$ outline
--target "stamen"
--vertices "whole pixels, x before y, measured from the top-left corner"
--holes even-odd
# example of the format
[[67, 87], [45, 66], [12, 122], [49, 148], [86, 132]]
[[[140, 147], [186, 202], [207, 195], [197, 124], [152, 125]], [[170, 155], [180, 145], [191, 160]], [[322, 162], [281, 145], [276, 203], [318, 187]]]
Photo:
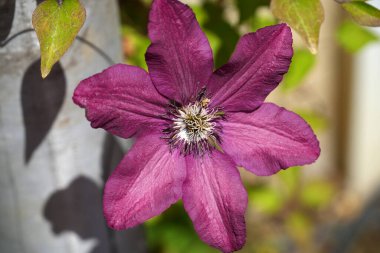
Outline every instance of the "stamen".
[[171, 102], [167, 113], [168, 117], [165, 118], [171, 118], [171, 123], [163, 130], [164, 136], [171, 148], [178, 148], [183, 155], [193, 154], [194, 155], [201, 155], [215, 148], [221, 150], [219, 145], [220, 141], [218, 134], [220, 127], [218, 121], [224, 117], [224, 112], [218, 109], [209, 109], [208, 107], [210, 100], [205, 97], [205, 90], [202, 90], [199, 94], [196, 102], [181, 107], [176, 102]]

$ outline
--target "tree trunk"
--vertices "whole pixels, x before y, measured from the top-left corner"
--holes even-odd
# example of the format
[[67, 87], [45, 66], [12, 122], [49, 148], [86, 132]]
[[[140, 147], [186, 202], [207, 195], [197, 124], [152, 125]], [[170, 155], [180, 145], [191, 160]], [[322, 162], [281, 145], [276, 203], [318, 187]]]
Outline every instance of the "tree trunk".
[[46, 79], [41, 79], [39, 67], [39, 48], [35, 33], [30, 30], [32, 13], [38, 1], [24, 0], [0, 0], [0, 160], [0, 218], [0, 252], [13, 253], [72, 253], [145, 252], [142, 228], [119, 233], [107, 229], [102, 213], [101, 194], [105, 179], [121, 158], [124, 152], [114, 138], [105, 134], [104, 130], [93, 130], [85, 118], [84, 111], [73, 104], [71, 97], [75, 88], [79, 81], [106, 68], [113, 62], [121, 62], [117, 1], [82, 1], [87, 11], [87, 20], [79, 35], [72, 46]]

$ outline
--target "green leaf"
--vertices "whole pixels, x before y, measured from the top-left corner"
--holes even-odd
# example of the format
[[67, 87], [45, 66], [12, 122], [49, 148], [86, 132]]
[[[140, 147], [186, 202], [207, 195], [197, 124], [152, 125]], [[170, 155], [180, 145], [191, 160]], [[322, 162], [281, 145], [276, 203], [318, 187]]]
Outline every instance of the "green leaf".
[[78, 0], [63, 0], [60, 5], [57, 0], [46, 0], [37, 6], [37, 7], [33, 13], [32, 19], [32, 23], [40, 43], [41, 59], [41, 74], [44, 79], [48, 75], [52, 67], [64, 54], [70, 46], [84, 23], [86, 15], [85, 9]]
[[380, 26], [380, 10], [362, 1], [354, 1], [350, 2], [342, 3], [341, 5], [346, 12], [350, 14], [350, 15], [354, 21], [361, 25], [368, 26]]
[[181, 202], [181, 201], [173, 205], [161, 215], [150, 220], [144, 224], [149, 252], [156, 252], [175, 253], [179, 252], [184, 253], [190, 253], [194, 252], [201, 253], [217, 253], [217, 251], [201, 241], [194, 230], [192, 223], [185, 211]]
[[320, 27], [324, 19], [324, 12], [323, 7], [320, 2], [320, 0], [272, 0], [271, 4], [271, 8], [274, 15], [279, 19], [287, 23], [295, 30], [300, 34], [307, 43], [309, 48], [312, 53], [316, 53], [318, 48], [319, 35]]
[[283, 90], [290, 90], [295, 88], [298, 87], [306, 76], [314, 66], [316, 61], [316, 57], [307, 50], [303, 49], [298, 49], [294, 51], [294, 53], [290, 67], [288, 73], [285, 75], [281, 86]]
[[367, 29], [364, 28], [351, 21], [347, 21], [342, 23], [338, 29], [336, 34], [338, 43], [347, 51], [351, 53], [355, 53], [362, 49], [363, 47], [372, 42], [378, 41], [380, 39], [376, 35]]

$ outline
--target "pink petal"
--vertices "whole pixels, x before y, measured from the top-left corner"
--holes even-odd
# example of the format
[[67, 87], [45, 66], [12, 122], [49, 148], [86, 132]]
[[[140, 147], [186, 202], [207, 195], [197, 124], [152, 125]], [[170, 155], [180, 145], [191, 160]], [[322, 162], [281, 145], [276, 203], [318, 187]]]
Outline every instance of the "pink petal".
[[224, 111], [244, 111], [249, 112], [254, 110], [263, 103], [266, 97], [280, 82], [283, 76], [288, 70], [293, 53], [292, 46], [292, 36], [290, 28], [285, 24], [280, 24], [263, 28], [254, 33], [247, 34], [240, 39], [232, 56], [228, 63], [216, 71], [210, 79], [208, 87], [208, 93], [211, 94], [211, 105], [224, 108]]
[[107, 69], [102, 72], [80, 82], [74, 93], [73, 99], [76, 104], [86, 109], [86, 118], [90, 121], [93, 128], [103, 128], [111, 133], [125, 138], [129, 138], [139, 130], [143, 130], [149, 128], [156, 128], [163, 121], [158, 117], [165, 113], [165, 108], [168, 101], [158, 93], [153, 85], [147, 72], [140, 68], [121, 64], [117, 64]]
[[210, 245], [219, 249], [225, 252], [231, 252], [240, 249], [245, 244], [246, 232], [244, 216], [247, 205], [247, 194], [243, 186], [238, 172], [234, 163], [228, 156], [215, 150], [210, 156], [206, 155], [200, 158], [187, 157], [187, 178], [183, 187], [183, 197], [184, 207], [192, 220], [195, 228], [201, 239]]
[[184, 159], [175, 152], [171, 153], [167, 144], [157, 135], [149, 134], [138, 138], [135, 144], [115, 170], [106, 183], [104, 192], [103, 205], [104, 214], [108, 224], [111, 228], [119, 230], [135, 226], [161, 213], [182, 197], [182, 185], [186, 176], [185, 163]]
[[225, 152], [232, 157], [235, 162], [257, 175], [270, 175], [288, 167], [308, 164], [314, 162], [318, 157], [320, 153], [319, 143], [315, 135], [310, 127], [301, 117], [294, 113], [270, 103], [264, 103], [255, 111], [251, 113], [230, 113], [227, 120], [221, 123], [223, 128], [222, 143], [222, 147]]
[[174, 99], [185, 104], [195, 97], [202, 87], [206, 86], [206, 82], [212, 74], [213, 68], [213, 58], [211, 49], [208, 41], [205, 35], [200, 28], [192, 10], [187, 6], [176, 0], [154, 0], [152, 5], [148, 27], [149, 35], [152, 42], [146, 53], [146, 59], [152, 80], [159, 92], [170, 99]]

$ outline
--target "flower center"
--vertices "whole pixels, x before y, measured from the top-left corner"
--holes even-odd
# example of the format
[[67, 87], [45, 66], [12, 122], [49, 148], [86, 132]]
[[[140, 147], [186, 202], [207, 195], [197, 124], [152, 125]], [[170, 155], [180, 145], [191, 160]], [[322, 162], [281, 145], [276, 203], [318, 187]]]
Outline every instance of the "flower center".
[[168, 111], [168, 115], [172, 123], [162, 132], [165, 134], [164, 138], [167, 139], [169, 145], [173, 148], [179, 148], [183, 155], [193, 154], [196, 155], [201, 155], [215, 148], [220, 149], [219, 144], [220, 140], [218, 134], [220, 127], [218, 121], [223, 118], [224, 112], [218, 109], [213, 109], [207, 108], [210, 100], [204, 97], [197, 101], [184, 106], [179, 107], [173, 104], [172, 105], [172, 109]]

